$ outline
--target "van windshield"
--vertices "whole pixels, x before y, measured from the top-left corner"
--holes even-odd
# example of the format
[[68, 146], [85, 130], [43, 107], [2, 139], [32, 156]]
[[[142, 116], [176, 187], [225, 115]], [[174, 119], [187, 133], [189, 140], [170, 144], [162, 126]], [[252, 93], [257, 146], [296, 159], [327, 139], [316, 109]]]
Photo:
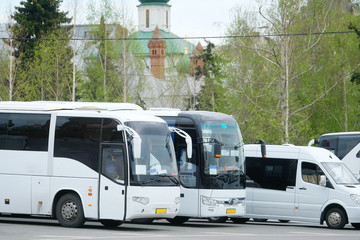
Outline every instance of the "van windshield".
[[322, 163], [322, 164], [333, 179], [336, 183], [337, 184], [352, 185], [356, 185], [360, 184], [359, 182], [347, 167], [342, 163], [328, 162], [324, 162], [326, 163]]

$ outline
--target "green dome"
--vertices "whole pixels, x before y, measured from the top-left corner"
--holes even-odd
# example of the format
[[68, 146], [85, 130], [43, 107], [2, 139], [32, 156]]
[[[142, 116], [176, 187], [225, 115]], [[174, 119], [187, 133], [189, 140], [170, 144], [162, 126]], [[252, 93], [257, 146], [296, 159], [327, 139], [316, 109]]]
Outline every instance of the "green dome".
[[139, 0], [140, 2], [140, 3], [144, 4], [153, 3], [159, 3], [166, 4], [171, 0]]
[[177, 72], [180, 73], [190, 73], [190, 59], [187, 53], [185, 53], [181, 59], [179, 61], [176, 66]]

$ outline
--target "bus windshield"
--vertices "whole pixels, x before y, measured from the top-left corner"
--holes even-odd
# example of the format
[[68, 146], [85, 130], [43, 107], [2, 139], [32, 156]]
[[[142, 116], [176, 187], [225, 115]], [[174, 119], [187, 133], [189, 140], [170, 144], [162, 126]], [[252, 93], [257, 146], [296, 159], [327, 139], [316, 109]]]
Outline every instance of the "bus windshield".
[[346, 166], [342, 163], [341, 163], [325, 162], [327, 163], [322, 163], [322, 164], [333, 179], [336, 183], [337, 184], [351, 185], [360, 184], [359, 182]]
[[[236, 124], [232, 123], [207, 122], [201, 125], [202, 135], [202, 139], [204, 154], [204, 173], [207, 175], [219, 176], [220, 175], [227, 175], [243, 173], [244, 171], [244, 166], [243, 143], [239, 128]], [[216, 143], [221, 146], [221, 157], [215, 157], [214, 152]]]
[[[150, 186], [179, 185], [177, 168], [174, 148], [171, 136], [167, 124], [161, 122], [136, 121], [132, 122], [128, 122], [125, 124], [135, 130], [139, 135], [141, 139], [141, 155], [139, 158], [135, 158], [133, 154], [130, 154], [130, 168], [131, 173], [130, 184], [133, 185]], [[131, 140], [130, 148], [133, 148]]]

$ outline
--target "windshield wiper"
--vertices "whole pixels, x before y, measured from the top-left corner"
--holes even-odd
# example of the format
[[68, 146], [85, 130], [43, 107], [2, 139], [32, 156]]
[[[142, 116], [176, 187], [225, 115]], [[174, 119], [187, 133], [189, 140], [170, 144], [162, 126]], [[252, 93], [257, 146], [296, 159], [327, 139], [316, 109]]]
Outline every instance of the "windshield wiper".
[[171, 175], [159, 175], [157, 176], [169, 178], [172, 182], [178, 185], [179, 183], [178, 179], [175, 177]]
[[225, 144], [221, 142], [215, 138], [202, 138], [202, 139], [200, 138], [198, 142], [199, 143], [217, 143], [221, 145], [222, 146]]

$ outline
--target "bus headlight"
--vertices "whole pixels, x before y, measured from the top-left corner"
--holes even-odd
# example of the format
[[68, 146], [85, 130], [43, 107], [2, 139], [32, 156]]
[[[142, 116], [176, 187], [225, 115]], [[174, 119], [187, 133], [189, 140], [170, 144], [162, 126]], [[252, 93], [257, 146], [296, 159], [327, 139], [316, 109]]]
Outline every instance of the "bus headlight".
[[350, 196], [353, 201], [357, 204], [360, 205], [360, 196], [356, 194], [351, 194]]
[[217, 206], [219, 205], [218, 201], [209, 197], [201, 196], [201, 200], [204, 205]]
[[176, 197], [175, 199], [175, 203], [176, 205], [180, 204], [180, 197]]
[[132, 196], [132, 200], [136, 202], [140, 203], [144, 205], [147, 205], [149, 202], [149, 198], [145, 197], [138, 197], [134, 196], [133, 198]]

